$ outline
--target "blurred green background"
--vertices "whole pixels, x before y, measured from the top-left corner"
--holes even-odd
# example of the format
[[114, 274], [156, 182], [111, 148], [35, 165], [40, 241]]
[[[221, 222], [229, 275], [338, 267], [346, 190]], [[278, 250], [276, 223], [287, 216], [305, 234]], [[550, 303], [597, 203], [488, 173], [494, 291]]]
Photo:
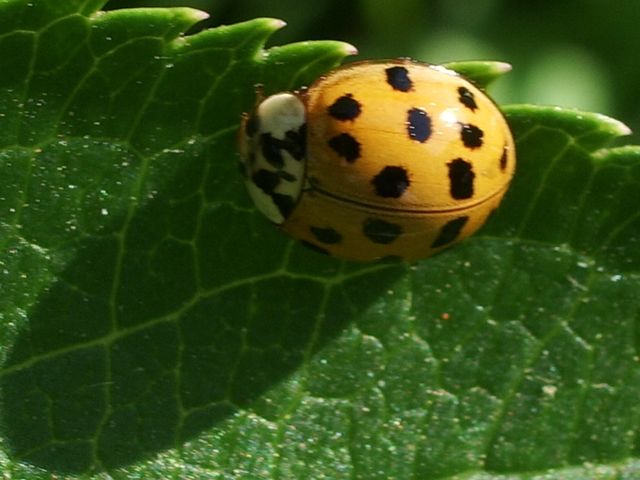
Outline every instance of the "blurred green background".
[[552, 104], [598, 112], [618, 118], [634, 130], [633, 143], [640, 142], [640, 102], [638, 98], [640, 87], [640, 0], [539, 0], [535, 2], [515, 0], [110, 0], [106, 9], [157, 6], [189, 6], [208, 12], [212, 17], [197, 27], [201, 28], [233, 23], [263, 16], [281, 18], [289, 24], [272, 38], [271, 45], [314, 39], [344, 40], [358, 47], [360, 59], [408, 56], [431, 63], [475, 59], [501, 60], [513, 64], [514, 71], [497, 82], [491, 92], [499, 103], [523, 103]]

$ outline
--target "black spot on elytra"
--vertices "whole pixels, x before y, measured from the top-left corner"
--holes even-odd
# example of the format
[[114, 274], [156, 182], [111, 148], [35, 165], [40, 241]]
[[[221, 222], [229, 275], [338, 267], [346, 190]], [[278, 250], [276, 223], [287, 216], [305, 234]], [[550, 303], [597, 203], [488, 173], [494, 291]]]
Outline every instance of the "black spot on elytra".
[[274, 203], [284, 218], [286, 218], [290, 215], [293, 210], [295, 206], [295, 200], [289, 195], [275, 193], [271, 195], [271, 197]]
[[407, 128], [409, 137], [413, 140], [423, 143], [431, 136], [431, 120], [427, 113], [423, 110], [418, 108], [413, 108], [407, 111]]
[[331, 117], [342, 121], [353, 120], [359, 116], [361, 112], [361, 106], [359, 102], [353, 98], [352, 94], [346, 94], [337, 99], [332, 105], [328, 107], [328, 112]]
[[500, 170], [503, 171], [506, 169], [508, 161], [508, 148], [505, 144], [503, 151], [501, 158], [500, 156], [499, 164]]
[[444, 246], [456, 240], [465, 224], [466, 224], [469, 218], [470, 217], [465, 216], [459, 217], [450, 221], [443, 226], [438, 236], [434, 241], [431, 246], [431, 248], [436, 248]]
[[466, 107], [474, 112], [478, 108], [475, 99], [474, 94], [464, 86], [458, 88], [458, 100]]
[[401, 226], [380, 219], [372, 218], [368, 218], [363, 225], [363, 234], [374, 243], [379, 244], [387, 244], [391, 243], [395, 240], [402, 234], [402, 230]]
[[405, 67], [399, 66], [394, 66], [386, 69], [387, 83], [395, 90], [403, 92], [409, 92], [413, 87], [413, 82], [409, 76], [408, 71]]
[[478, 127], [474, 125], [470, 124], [461, 124], [461, 138], [464, 145], [468, 148], [472, 149], [476, 148], [481, 147], [483, 143], [482, 139], [484, 135], [483, 131]]
[[330, 227], [323, 228], [321, 227], [315, 227], [311, 226], [310, 230], [314, 237], [320, 242], [326, 244], [336, 244], [342, 242], [342, 236], [339, 232], [334, 229]]
[[403, 167], [395, 166], [386, 166], [372, 179], [372, 185], [373, 183], [377, 195], [384, 198], [399, 198], [406, 191], [410, 184], [407, 172]]
[[474, 191], [474, 181], [475, 175], [471, 164], [461, 158], [457, 158], [447, 164], [449, 168], [450, 191], [451, 197], [458, 200], [472, 198]]
[[251, 178], [254, 184], [266, 194], [271, 196], [280, 182], [280, 175], [276, 172], [272, 172], [264, 169], [260, 169], [254, 173]]
[[339, 155], [344, 158], [347, 162], [352, 163], [360, 157], [360, 144], [354, 137], [346, 133], [337, 135], [328, 140], [328, 145]]

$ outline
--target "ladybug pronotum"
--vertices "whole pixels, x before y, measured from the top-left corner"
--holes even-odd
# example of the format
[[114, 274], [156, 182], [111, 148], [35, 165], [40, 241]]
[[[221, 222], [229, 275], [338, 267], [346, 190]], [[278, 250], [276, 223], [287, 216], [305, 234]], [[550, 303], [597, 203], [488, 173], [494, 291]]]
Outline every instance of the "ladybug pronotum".
[[261, 101], [253, 113], [244, 117], [239, 140], [241, 164], [249, 193], [258, 209], [286, 233], [323, 252], [350, 260], [367, 261], [393, 256], [412, 261], [429, 256], [467, 237], [480, 228], [505, 194], [515, 169], [515, 147], [510, 130], [501, 112], [486, 94], [458, 74], [445, 68], [404, 60], [347, 64], [322, 77], [305, 90], [275, 94]]

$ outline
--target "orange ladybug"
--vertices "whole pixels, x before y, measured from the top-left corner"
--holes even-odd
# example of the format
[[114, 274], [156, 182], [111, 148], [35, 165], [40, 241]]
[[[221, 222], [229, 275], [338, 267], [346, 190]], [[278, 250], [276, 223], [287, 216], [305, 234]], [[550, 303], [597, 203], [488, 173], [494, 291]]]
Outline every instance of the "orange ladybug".
[[510, 130], [500, 110], [486, 94], [460, 75], [446, 68], [406, 60], [349, 63], [322, 77], [305, 90], [272, 95], [260, 102], [254, 112], [243, 119], [239, 141], [241, 164], [247, 188], [257, 208], [286, 233], [323, 252], [349, 260], [369, 261], [392, 256], [412, 261], [429, 256], [471, 235], [482, 225], [504, 196], [515, 170], [515, 148]]

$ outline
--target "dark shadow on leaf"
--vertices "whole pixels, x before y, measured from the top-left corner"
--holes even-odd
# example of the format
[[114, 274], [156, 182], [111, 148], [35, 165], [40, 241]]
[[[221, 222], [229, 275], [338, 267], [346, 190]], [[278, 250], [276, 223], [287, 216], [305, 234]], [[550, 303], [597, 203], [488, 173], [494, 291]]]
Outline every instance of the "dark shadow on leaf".
[[[241, 181], [229, 187], [228, 178], [234, 178], [234, 162], [210, 167], [206, 176], [202, 168], [212, 152], [200, 152], [191, 163], [183, 161], [166, 189], [132, 217], [127, 230], [122, 253], [115, 233], [89, 237], [75, 245], [76, 259], [59, 274], [59, 281], [48, 289], [31, 312], [29, 326], [19, 336], [8, 357], [1, 382], [3, 434], [14, 458], [52, 472], [71, 473], [108, 470], [138, 462], [166, 449], [179, 446], [258, 399], [265, 391], [282, 381], [309, 356], [335, 337], [359, 311], [378, 298], [404, 270], [400, 264], [390, 264], [373, 271], [370, 266], [350, 267], [358, 282], [333, 285], [326, 281], [342, 267], [339, 261], [297, 248], [291, 254], [289, 268], [281, 269], [289, 241], [255, 214], [243, 213], [225, 198], [208, 197], [203, 192], [216, 192], [230, 199], [237, 196]], [[309, 272], [307, 279], [293, 278], [287, 271]], [[358, 268], [372, 271], [358, 277]]]
[[[43, 41], [37, 56], [49, 63], [34, 61], [32, 46], [17, 53], [11, 41], [1, 44], [17, 75], [7, 77], [7, 92], [15, 89], [36, 114], [23, 105], [2, 114], [16, 117], [25, 138], [14, 138], [9, 127], [1, 145], [26, 145], [27, 161], [35, 164], [29, 181], [8, 179], [24, 190], [20, 236], [51, 256], [40, 261], [56, 278], [27, 310], [28, 321], [13, 344], [0, 373], [1, 431], [12, 458], [55, 472], [74, 473], [107, 470], [147, 458], [164, 449], [178, 446], [250, 403], [297, 368], [302, 360], [332, 338], [354, 313], [345, 304], [340, 316], [328, 318], [318, 329], [323, 307], [341, 295], [336, 287], [327, 298], [324, 280], [340, 265], [333, 259], [313, 260], [315, 280], [297, 281], [281, 269], [288, 242], [251, 212], [236, 168], [235, 137], [241, 113], [252, 107], [258, 82], [282, 91], [308, 83], [349, 55], [349, 46], [335, 42], [302, 43], [263, 51], [264, 42], [283, 22], [260, 19], [176, 39], [179, 33], [202, 18], [190, 10], [148, 9], [89, 17], [68, 15], [78, 31], [71, 37], [65, 24], [47, 18], [80, 8], [29, 4], [29, 16], [15, 15], [16, 21], [36, 17], [73, 48], [71, 56], [54, 41]], [[361, 299], [367, 304], [393, 277], [377, 278]], [[130, 216], [131, 196], [139, 198], [140, 205]]]

